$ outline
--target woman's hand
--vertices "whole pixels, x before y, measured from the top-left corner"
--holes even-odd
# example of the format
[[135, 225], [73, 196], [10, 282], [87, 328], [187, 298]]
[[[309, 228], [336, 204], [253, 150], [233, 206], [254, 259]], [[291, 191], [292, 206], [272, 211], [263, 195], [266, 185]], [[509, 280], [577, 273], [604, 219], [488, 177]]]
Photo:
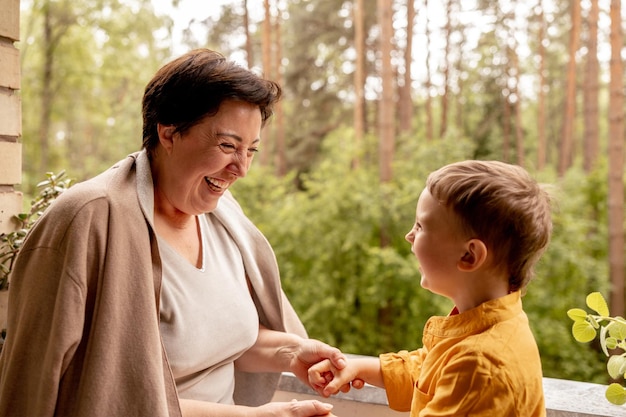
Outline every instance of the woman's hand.
[[255, 411], [254, 415], [260, 417], [314, 417], [318, 416], [333, 417], [337, 417], [331, 413], [333, 405], [316, 400], [310, 400], [298, 401], [294, 400], [290, 402], [274, 402], [268, 403], [259, 407]]
[[[335, 370], [341, 370], [345, 368], [347, 364], [347, 359], [343, 353], [338, 349], [315, 339], [303, 339], [295, 353], [290, 365], [290, 370], [302, 381], [320, 393], [319, 388], [311, 384], [309, 376], [309, 368], [323, 361]], [[339, 391], [346, 393], [350, 390], [351, 386], [359, 389], [364, 386], [364, 382], [358, 379], [348, 381], [339, 387]]]
[[[309, 386], [308, 374], [308, 370], [312, 365], [327, 359], [336, 369], [343, 369], [346, 365], [346, 357], [340, 350], [318, 340], [305, 338], [292, 334], [267, 329], [263, 326], [259, 326], [259, 333], [256, 343], [238, 359], [234, 362], [238, 370], [249, 372], [278, 372], [289, 371], [295, 374], [297, 378]], [[363, 386], [363, 381], [356, 380], [351, 382], [354, 388], [359, 388]], [[350, 389], [350, 384], [345, 384], [340, 390], [347, 393]]]
[[213, 403], [202, 401], [186, 399], [180, 399], [181, 410], [184, 417], [315, 417], [319, 416], [330, 417], [338, 417], [331, 413], [333, 405], [316, 400], [308, 400], [298, 401], [294, 399], [290, 402], [272, 402], [256, 407], [250, 407], [238, 405]]
[[362, 388], [366, 382], [379, 387], [384, 388], [384, 382], [380, 365], [380, 361], [378, 358], [364, 357], [359, 358], [351, 358], [346, 361], [346, 365], [340, 369], [333, 364], [330, 360], [323, 360], [309, 367], [308, 372], [308, 383], [319, 395], [326, 397], [338, 393], [339, 391], [346, 392], [346, 386], [351, 386], [358, 389]]
[[340, 350], [315, 339], [301, 339], [301, 341], [293, 353], [292, 359], [289, 365], [289, 370], [295, 374], [300, 380], [308, 384], [308, 371], [311, 366], [319, 362], [328, 359], [336, 369], [343, 369], [346, 365], [346, 357]]
[[308, 379], [309, 385], [323, 397], [328, 397], [341, 391], [346, 393], [346, 385], [349, 388], [352, 381], [357, 380], [358, 368], [351, 366], [353, 362], [349, 362], [343, 369], [339, 369], [332, 364], [330, 360], [324, 360], [310, 367], [308, 371]]

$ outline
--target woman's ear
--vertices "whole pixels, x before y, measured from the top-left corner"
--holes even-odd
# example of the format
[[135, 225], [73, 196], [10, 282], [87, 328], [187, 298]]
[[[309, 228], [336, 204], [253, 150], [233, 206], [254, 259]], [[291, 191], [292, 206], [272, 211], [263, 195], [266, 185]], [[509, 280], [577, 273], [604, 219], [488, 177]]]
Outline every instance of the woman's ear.
[[488, 251], [484, 242], [478, 239], [470, 239], [466, 244], [465, 251], [458, 263], [459, 270], [466, 272], [471, 272], [476, 270], [483, 266], [487, 258]]
[[173, 137], [176, 129], [174, 125], [164, 125], [157, 122], [157, 131], [159, 138], [160, 143], [168, 154], [173, 146]]

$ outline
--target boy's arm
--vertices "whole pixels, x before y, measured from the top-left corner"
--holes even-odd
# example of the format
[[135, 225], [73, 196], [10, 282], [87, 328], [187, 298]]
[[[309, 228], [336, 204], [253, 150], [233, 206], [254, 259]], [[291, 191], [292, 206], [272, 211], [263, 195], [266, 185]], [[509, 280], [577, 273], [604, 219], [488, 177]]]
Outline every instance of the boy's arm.
[[362, 358], [357, 358], [349, 359], [348, 363], [354, 363], [354, 365], [359, 371], [355, 378], [351, 380], [359, 379], [367, 383], [381, 388], [385, 388], [381, 368], [379, 357], [364, 357]]
[[309, 369], [309, 382], [316, 390], [321, 395], [325, 397], [338, 393], [342, 388], [351, 383], [357, 388], [363, 387], [363, 382], [383, 388], [384, 384], [379, 359], [371, 357], [365, 357], [363, 358], [349, 358], [345, 367], [341, 370], [336, 368], [327, 360], [320, 362]]

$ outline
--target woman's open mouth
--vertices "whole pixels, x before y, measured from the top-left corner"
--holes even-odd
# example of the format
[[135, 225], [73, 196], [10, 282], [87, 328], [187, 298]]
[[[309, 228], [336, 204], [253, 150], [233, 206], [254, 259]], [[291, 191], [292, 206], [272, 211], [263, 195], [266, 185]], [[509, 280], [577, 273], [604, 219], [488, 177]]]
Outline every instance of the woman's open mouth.
[[230, 184], [229, 182], [218, 179], [217, 178], [205, 177], [205, 181], [211, 190], [215, 192], [222, 192], [227, 189]]

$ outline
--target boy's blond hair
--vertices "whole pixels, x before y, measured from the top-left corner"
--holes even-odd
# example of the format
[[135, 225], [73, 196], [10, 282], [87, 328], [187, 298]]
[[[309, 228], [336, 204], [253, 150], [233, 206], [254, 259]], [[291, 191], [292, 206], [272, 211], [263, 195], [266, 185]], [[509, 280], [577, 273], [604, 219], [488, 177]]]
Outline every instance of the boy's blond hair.
[[508, 273], [510, 292], [525, 288], [534, 275], [534, 267], [549, 243], [552, 230], [550, 197], [544, 188], [533, 179], [526, 170], [518, 166], [496, 161], [468, 160], [447, 165], [431, 173], [427, 179], [426, 186], [433, 197], [457, 215], [467, 237], [481, 239], [492, 253], [496, 267], [505, 269]]

